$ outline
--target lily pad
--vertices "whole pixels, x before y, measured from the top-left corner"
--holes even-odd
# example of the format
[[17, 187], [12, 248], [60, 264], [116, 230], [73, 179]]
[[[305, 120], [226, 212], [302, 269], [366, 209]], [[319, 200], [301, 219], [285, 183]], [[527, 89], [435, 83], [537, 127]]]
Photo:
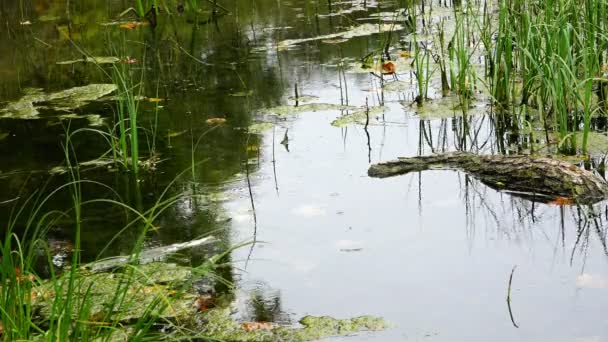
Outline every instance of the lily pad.
[[29, 89], [22, 98], [17, 101], [10, 103], [0, 110], [0, 118], [29, 119], [35, 119], [39, 118], [39, 109], [51, 109], [57, 111], [62, 111], [69, 112], [83, 106], [89, 102], [100, 98], [113, 92], [118, 88], [113, 84], [91, 84], [86, 86], [76, 87], [48, 94], [43, 93], [41, 89]]
[[292, 39], [284, 40], [278, 43], [278, 49], [284, 49], [295, 46], [295, 45], [307, 42], [323, 40], [342, 39], [350, 39], [356, 37], [367, 36], [384, 32], [398, 31], [403, 29], [403, 26], [396, 24], [379, 24], [381, 25], [367, 23], [361, 25], [352, 27], [348, 30], [336, 33], [307, 38], [297, 39]]
[[330, 124], [333, 126], [338, 127], [342, 127], [351, 124], [365, 124], [365, 123], [369, 114], [370, 123], [376, 123], [378, 120], [375, 118], [379, 115], [383, 113], [386, 108], [383, 106], [375, 106], [369, 108], [369, 111], [364, 108], [358, 110], [350, 114], [343, 115], [339, 117]]
[[334, 104], [320, 103], [310, 103], [297, 106], [279, 106], [262, 110], [260, 112], [264, 114], [272, 114], [282, 116], [293, 114], [308, 112], [331, 111], [336, 111], [353, 110], [359, 107]]
[[258, 122], [260, 123], [255, 123], [250, 125], [248, 128], [249, 133], [254, 134], [258, 134], [263, 133], [263, 132], [273, 128], [274, 126], [275, 125], [269, 122]]

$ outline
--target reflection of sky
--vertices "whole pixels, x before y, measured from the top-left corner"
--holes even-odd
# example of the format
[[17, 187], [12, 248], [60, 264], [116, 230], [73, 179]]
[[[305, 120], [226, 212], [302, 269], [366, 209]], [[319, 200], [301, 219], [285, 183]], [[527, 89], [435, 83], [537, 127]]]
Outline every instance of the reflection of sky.
[[[565, 209], [562, 217], [559, 207], [539, 205], [498, 193], [458, 172], [432, 171], [379, 180], [367, 177], [367, 137], [361, 125], [342, 129], [330, 126], [337, 112], [300, 113], [297, 119], [282, 124], [289, 128], [290, 152], [278, 145], [285, 128], [277, 128], [275, 135], [276, 178], [279, 190], [275, 189], [272, 162], [272, 132], [266, 133], [261, 168], [254, 178], [254, 193], [258, 224], [258, 239], [266, 243], [256, 245], [241, 282], [245, 288], [260, 280], [281, 293], [283, 309], [297, 317], [307, 314], [347, 317], [368, 314], [383, 316], [395, 324], [396, 328], [377, 334], [367, 334], [349, 340], [389, 341], [429, 339], [447, 341], [573, 341], [577, 338], [608, 337], [608, 320], [600, 309], [606, 306], [606, 289], [577, 286], [577, 278], [583, 270], [598, 277], [606, 277], [606, 256], [593, 228], [576, 247], [578, 214], [575, 209]], [[398, 101], [406, 95], [387, 95], [387, 121], [407, 123], [370, 127], [372, 162], [418, 154], [419, 121], [405, 113]], [[299, 76], [303, 93], [320, 96], [319, 102], [339, 103], [338, 75], [328, 67]], [[368, 95], [371, 104], [375, 95], [359, 90], [369, 88], [369, 76], [347, 74], [351, 104], [362, 105]], [[512, 327], [505, 302], [508, 278], [513, 265], [518, 265], [513, 278], [512, 306], [519, 329]], [[234, 222], [240, 241], [251, 235], [251, 221]], [[447, 150], [454, 150], [452, 123], [447, 120]], [[247, 208], [249, 197], [228, 204], [229, 210]], [[442, 124], [437, 120], [430, 123], [430, 132], [437, 137]], [[246, 248], [236, 252], [234, 260], [244, 260], [249, 252]], [[478, 117], [473, 122], [487, 129], [487, 122]], [[423, 153], [432, 153], [427, 145]]]

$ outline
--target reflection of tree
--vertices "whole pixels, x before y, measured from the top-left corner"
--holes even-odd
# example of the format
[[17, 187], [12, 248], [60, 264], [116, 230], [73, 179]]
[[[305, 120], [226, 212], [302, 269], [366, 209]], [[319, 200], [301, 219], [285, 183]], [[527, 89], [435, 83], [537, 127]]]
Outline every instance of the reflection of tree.
[[486, 215], [485, 233], [515, 241], [522, 242], [526, 241], [533, 247], [537, 242], [537, 237], [553, 245], [556, 253], [561, 247], [562, 253], [569, 254], [570, 264], [574, 263], [575, 256], [580, 255], [584, 260], [594, 242], [598, 242], [602, 249], [602, 253], [608, 256], [608, 205], [604, 203], [593, 205], [564, 205], [560, 206], [538, 203], [528, 199], [512, 196], [508, 194], [497, 194], [482, 183], [465, 175], [465, 181], [461, 189], [464, 202], [468, 236], [471, 246], [476, 236], [476, 227], [480, 225], [478, 215]]

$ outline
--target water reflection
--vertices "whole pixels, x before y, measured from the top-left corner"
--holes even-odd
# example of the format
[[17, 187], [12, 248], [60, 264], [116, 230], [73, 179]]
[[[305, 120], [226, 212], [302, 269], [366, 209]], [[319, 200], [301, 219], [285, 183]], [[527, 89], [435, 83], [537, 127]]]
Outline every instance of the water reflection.
[[[603, 295], [587, 291], [605, 287], [607, 206], [551, 206], [501, 193], [458, 171], [428, 171], [379, 182], [365, 176], [369, 163], [405, 156], [456, 151], [483, 153], [524, 153], [534, 148], [535, 136], [482, 101], [465, 113], [453, 106], [442, 118], [426, 117], [411, 103], [418, 97], [411, 69], [400, 72], [395, 80], [347, 69], [379, 45], [377, 37], [362, 37], [337, 45], [314, 41], [281, 52], [275, 47], [278, 41], [342, 32], [354, 22], [378, 22], [371, 15], [389, 11], [401, 2], [353, 1], [237, 1], [228, 4], [232, 14], [210, 20], [205, 16], [160, 17], [156, 29], [125, 31], [99, 24], [111, 22], [124, 9], [121, 1], [94, 0], [85, 2], [35, 2], [21, 12], [16, 2], [0, 1], [0, 18], [9, 24], [0, 28], [0, 98], [4, 101], [17, 100], [27, 87], [61, 90], [94, 82], [107, 82], [102, 68], [86, 63], [59, 65], [55, 62], [83, 58], [76, 45], [95, 56], [120, 55], [140, 60], [128, 66], [142, 81], [142, 95], [162, 99], [162, 103], [141, 102], [142, 156], [157, 152], [161, 161], [155, 171], [135, 177], [115, 170], [95, 169], [82, 175], [109, 185], [116, 193], [93, 186], [82, 187], [86, 198], [116, 198], [142, 211], [152, 207], [177, 175], [181, 174], [165, 196], [181, 196], [158, 219], [147, 245], [154, 246], [192, 239], [211, 232], [224, 240], [226, 245], [253, 240], [259, 242], [228, 255], [222, 275], [239, 286], [240, 320], [290, 323], [293, 316], [313, 314], [345, 317], [360, 314], [376, 314], [396, 323], [396, 329], [366, 338], [381, 341], [430, 338], [438, 340], [572, 340], [578, 336], [606, 335], [601, 318], [605, 301]], [[38, 120], [22, 121], [0, 118], [0, 134], [9, 133], [0, 143], [0, 222], [5, 222], [24, 195], [39, 189], [52, 189], [66, 182], [65, 176], [49, 177], [46, 171], [64, 162], [59, 143], [66, 130], [57, 116], [47, 115]], [[316, 102], [385, 108], [366, 125], [330, 126], [331, 122], [348, 111], [323, 111], [262, 118], [277, 125], [263, 134], [249, 134], [246, 129], [260, 109], [291, 103], [297, 86], [299, 99], [309, 94]], [[106, 206], [90, 205], [85, 210], [83, 241], [84, 258], [91, 259], [133, 217]], [[75, 140], [75, 149], [82, 160], [96, 158], [107, 150], [100, 136], [83, 134]], [[76, 115], [99, 114], [111, 125], [116, 105], [109, 98], [77, 111]], [[139, 231], [135, 229], [124, 232], [106, 254], [127, 254]], [[504, 304], [512, 265], [519, 265], [513, 279], [512, 302], [519, 331], [515, 333]], [[186, 252], [178, 261], [196, 265], [223, 246]], [[51, 238], [69, 240], [74, 222], [64, 218], [54, 225]], [[71, 206], [69, 193], [60, 193], [45, 209], [65, 210]], [[434, 83], [430, 90], [435, 103], [448, 103]], [[404, 41], [399, 50], [412, 51], [406, 32], [391, 39]], [[85, 120], [72, 120], [72, 130], [89, 126]], [[225, 125], [209, 125], [209, 118], [227, 119]], [[216, 291], [229, 293], [233, 290], [220, 283]], [[400, 90], [386, 91], [387, 84], [403, 86]], [[43, 14], [60, 17], [50, 22], [43, 21]], [[602, 160], [590, 160], [588, 166], [603, 165]], [[440, 12], [442, 20], [450, 18], [448, 10]]]

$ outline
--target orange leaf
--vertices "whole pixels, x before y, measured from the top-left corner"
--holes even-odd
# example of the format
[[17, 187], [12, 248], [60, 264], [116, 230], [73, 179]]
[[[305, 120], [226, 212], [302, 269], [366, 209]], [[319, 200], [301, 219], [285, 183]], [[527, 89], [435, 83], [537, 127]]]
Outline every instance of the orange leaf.
[[214, 307], [215, 305], [215, 299], [212, 297], [208, 295], [201, 295], [195, 300], [194, 305], [200, 313], [201, 312], [206, 311]]
[[394, 62], [390, 61], [387, 62], [382, 64], [382, 73], [386, 75], [390, 75], [395, 73], [396, 71], [396, 66]]
[[140, 62], [140, 60], [133, 58], [131, 58], [127, 57], [127, 58], [120, 60], [119, 63], [124, 64], [132, 64]]
[[214, 124], [218, 125], [223, 124], [227, 121], [226, 120], [225, 118], [210, 118], [206, 120], [207, 125], [208, 124]]
[[131, 23], [126, 23], [119, 26], [121, 28], [128, 29], [132, 29], [143, 26], [148, 26], [151, 24], [148, 22], [129, 22]]
[[247, 322], [241, 324], [241, 329], [242, 329], [247, 332], [249, 332], [259, 330], [269, 331], [275, 328], [274, 324], [270, 322]]
[[549, 205], [557, 205], [559, 206], [570, 205], [574, 204], [574, 202], [573, 198], [557, 196], [553, 201], [548, 202]]

